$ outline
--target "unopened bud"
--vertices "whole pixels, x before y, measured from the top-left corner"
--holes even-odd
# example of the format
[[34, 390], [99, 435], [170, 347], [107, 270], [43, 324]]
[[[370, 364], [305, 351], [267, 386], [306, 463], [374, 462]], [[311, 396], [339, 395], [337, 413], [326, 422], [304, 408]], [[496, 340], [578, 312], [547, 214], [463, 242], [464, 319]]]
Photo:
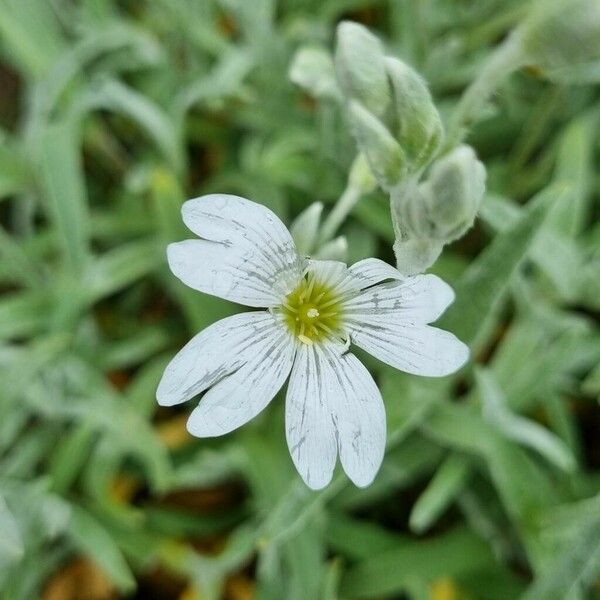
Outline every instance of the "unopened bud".
[[594, 83], [600, 81], [600, 0], [539, 0], [530, 15], [515, 32], [516, 38], [520, 44], [526, 60], [542, 70], [543, 74], [549, 79], [561, 83]]
[[433, 165], [428, 181], [431, 188], [431, 193], [427, 201], [428, 219], [434, 226], [433, 236], [447, 243], [454, 240], [461, 236], [471, 227], [480, 207], [485, 190], [486, 171], [484, 166], [477, 158], [472, 148], [465, 145], [458, 147]]
[[385, 65], [394, 91], [393, 104], [399, 123], [399, 141], [413, 167], [417, 169], [427, 164], [433, 157], [439, 148], [443, 138], [443, 127], [440, 116], [433, 102], [431, 95], [425, 82], [413, 69], [398, 59], [391, 57], [385, 57]]
[[434, 164], [427, 180], [419, 184], [409, 182], [391, 191], [391, 207], [396, 239], [394, 246], [398, 268], [404, 275], [412, 275], [423, 271], [432, 265], [438, 257], [444, 245], [460, 237], [471, 227], [479, 209], [485, 190], [485, 169], [469, 146], [460, 146]]
[[335, 55], [335, 68], [340, 86], [347, 97], [358, 101], [362, 104], [373, 114], [380, 117], [385, 113], [390, 101], [390, 91], [384, 63], [384, 51], [381, 42], [363, 26], [356, 23], [346, 21], [341, 23], [337, 29], [337, 43]]
[[300, 49], [295, 55], [290, 67], [289, 76], [292, 82], [299, 86], [316, 98], [333, 99], [337, 98], [340, 94], [335, 75], [332, 57], [326, 50], [315, 47], [306, 47]]
[[367, 110], [359, 102], [351, 101], [348, 108], [350, 125], [360, 150], [364, 155], [372, 172], [381, 186], [385, 189], [389, 189], [395, 186], [403, 177], [405, 170], [405, 160], [403, 151], [384, 124], [374, 115]]

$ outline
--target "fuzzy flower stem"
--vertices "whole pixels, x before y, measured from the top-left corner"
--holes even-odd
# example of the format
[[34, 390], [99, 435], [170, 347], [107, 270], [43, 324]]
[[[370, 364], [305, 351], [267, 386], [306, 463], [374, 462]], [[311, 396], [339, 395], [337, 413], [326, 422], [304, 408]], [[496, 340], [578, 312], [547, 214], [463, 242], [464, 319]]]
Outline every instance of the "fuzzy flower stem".
[[517, 37], [512, 35], [495, 50], [476, 78], [464, 92], [455, 110], [450, 124], [448, 137], [445, 146], [445, 151], [449, 151], [462, 142], [465, 136], [467, 129], [477, 118], [490, 97], [505, 77], [521, 67], [525, 63], [524, 53]]
[[346, 188], [323, 223], [318, 240], [318, 245], [322, 245], [331, 240], [335, 235], [338, 229], [347, 217], [360, 198], [362, 192], [354, 186], [349, 183]]

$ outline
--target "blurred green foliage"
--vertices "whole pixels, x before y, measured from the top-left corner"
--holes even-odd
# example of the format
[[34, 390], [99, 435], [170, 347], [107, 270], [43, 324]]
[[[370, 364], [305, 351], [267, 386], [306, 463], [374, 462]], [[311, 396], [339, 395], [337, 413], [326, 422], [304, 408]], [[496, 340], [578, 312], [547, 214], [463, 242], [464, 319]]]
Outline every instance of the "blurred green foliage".
[[[288, 73], [295, 51], [307, 45], [331, 49], [336, 22], [343, 18], [364, 23], [385, 39], [387, 53], [400, 57], [424, 75], [445, 121], [496, 45], [522, 20], [527, 7], [521, 0], [79, 0], [0, 0], [0, 581], [1, 598], [23, 600], [41, 597], [78, 555], [89, 557], [123, 598], [248, 598], [287, 600], [353, 598], [582, 600], [597, 597], [600, 572], [600, 336], [595, 318], [600, 310], [599, 87], [548, 82], [536, 68], [523, 68], [506, 80], [467, 137], [488, 169], [488, 191], [475, 229], [445, 251], [433, 269], [456, 287], [457, 299], [441, 323], [471, 345], [474, 359], [470, 367], [451, 378], [431, 382], [396, 372], [365, 357], [384, 394], [389, 420], [389, 449], [380, 474], [368, 490], [353, 489], [341, 474], [322, 492], [310, 493], [293, 470], [285, 444], [281, 398], [251, 424], [221, 440], [194, 440], [184, 430], [186, 411], [157, 410], [153, 393], [166, 362], [191, 335], [236, 308], [183, 287], [167, 270], [164, 245], [187, 236], [178, 214], [182, 201], [209, 191], [238, 193], [269, 206], [288, 222], [315, 200], [330, 206], [342, 192], [356, 150], [336, 98], [311, 99], [290, 81]], [[385, 194], [375, 191], [362, 198], [345, 225], [350, 262], [374, 254], [392, 262], [393, 233]]]

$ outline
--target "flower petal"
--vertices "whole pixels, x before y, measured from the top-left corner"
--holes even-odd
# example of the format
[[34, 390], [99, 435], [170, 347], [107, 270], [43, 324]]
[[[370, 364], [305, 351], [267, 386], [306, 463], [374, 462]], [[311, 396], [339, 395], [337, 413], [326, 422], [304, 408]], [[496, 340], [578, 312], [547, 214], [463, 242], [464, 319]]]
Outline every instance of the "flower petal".
[[302, 275], [303, 261], [299, 255], [289, 232], [276, 215], [264, 206], [236, 196], [220, 194], [213, 194], [187, 201], [182, 208], [183, 220], [192, 231], [204, 239], [200, 240], [191, 240], [169, 245], [168, 258], [172, 272], [187, 285], [197, 290], [250, 306], [259, 307], [273, 306], [281, 301], [297, 284]]
[[353, 298], [344, 303], [344, 310], [347, 318], [358, 323], [368, 323], [385, 325], [390, 320], [405, 324], [420, 325], [433, 322], [438, 319], [454, 299], [454, 293], [451, 287], [438, 277], [431, 274], [408, 277], [401, 281], [386, 282], [366, 289]]
[[335, 403], [337, 437], [341, 463], [348, 477], [359, 487], [365, 487], [371, 484], [380, 466], [384, 456], [386, 437], [386, 418], [384, 405], [379, 391], [371, 375], [361, 362], [351, 353], [341, 354], [330, 346], [324, 346], [323, 351], [332, 370], [336, 375], [336, 388], [332, 399]]
[[321, 282], [327, 283], [329, 287], [334, 288], [341, 283], [347, 278], [347, 265], [341, 261], [329, 260], [316, 260], [310, 259], [308, 262], [308, 272], [314, 275], [317, 280]]
[[286, 380], [292, 367], [296, 347], [293, 339], [286, 330], [277, 323], [264, 338], [254, 342], [251, 347], [252, 357], [234, 373], [217, 382], [203, 397], [199, 405], [191, 414], [186, 427], [190, 433], [198, 437], [212, 437], [226, 434], [243, 425], [260, 413], [270, 402]]
[[335, 463], [337, 446], [344, 470], [356, 485], [365, 486], [371, 483], [382, 461], [385, 445], [385, 412], [379, 391], [365, 367], [351, 354], [342, 354], [338, 346], [333, 344], [300, 345], [290, 380], [286, 402], [286, 432], [290, 453], [298, 471], [308, 486], [316, 490], [327, 485], [331, 479]]
[[[362, 290], [387, 280], [403, 280], [404, 276], [398, 271], [390, 265], [381, 260], [373, 258], [369, 258], [360, 261], [344, 269], [343, 276], [340, 274], [335, 281], [335, 291], [340, 297], [345, 296], [352, 296], [357, 294]], [[313, 263], [319, 263], [323, 261], [311, 261], [311, 267]]]
[[379, 259], [373, 258], [367, 258], [354, 264], [349, 267], [350, 274], [360, 282], [360, 290], [389, 279], [396, 280], [402, 280], [406, 277], [396, 269], [387, 263]]
[[171, 361], [165, 370], [158, 387], [156, 395], [159, 405], [170, 406], [184, 402], [200, 393], [247, 362], [250, 355], [254, 353], [254, 347], [272, 333], [278, 325], [272, 315], [265, 311], [258, 311], [239, 314], [220, 320], [202, 331], [189, 341]]
[[351, 341], [380, 360], [402, 371], [423, 376], [440, 377], [453, 373], [462, 367], [468, 359], [469, 355], [468, 347], [449, 332], [429, 326], [411, 326], [396, 319], [393, 314], [388, 319], [382, 318], [377, 322], [354, 322], [348, 325], [351, 337]]
[[331, 380], [327, 376], [329, 372], [323, 370], [322, 360], [316, 351], [316, 346], [301, 344], [298, 349], [287, 390], [285, 413], [287, 443], [293, 461], [302, 478], [311, 489], [321, 489], [331, 481], [337, 454], [334, 423], [329, 403]]

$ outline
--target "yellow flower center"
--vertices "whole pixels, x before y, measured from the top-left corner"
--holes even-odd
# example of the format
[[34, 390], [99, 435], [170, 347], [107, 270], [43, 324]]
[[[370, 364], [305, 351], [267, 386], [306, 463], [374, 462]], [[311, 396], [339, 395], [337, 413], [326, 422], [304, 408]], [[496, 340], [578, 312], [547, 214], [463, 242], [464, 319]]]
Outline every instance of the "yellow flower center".
[[309, 272], [302, 280], [295, 290], [287, 296], [282, 308], [284, 319], [290, 330], [302, 343], [310, 344], [331, 336], [340, 336], [341, 312], [341, 305], [339, 297], [334, 293], [330, 287], [316, 280], [314, 276]]

